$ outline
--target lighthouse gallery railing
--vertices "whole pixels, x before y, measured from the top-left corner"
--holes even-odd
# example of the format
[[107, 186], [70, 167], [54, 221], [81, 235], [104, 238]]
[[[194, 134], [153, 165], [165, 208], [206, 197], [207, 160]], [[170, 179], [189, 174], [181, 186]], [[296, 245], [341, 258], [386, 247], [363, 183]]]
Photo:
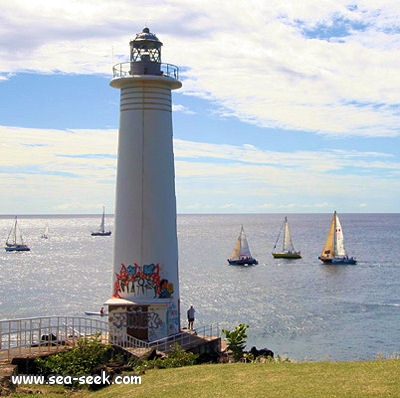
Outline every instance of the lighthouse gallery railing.
[[[125, 62], [117, 64], [113, 67], [113, 78], [119, 78], [133, 76], [132, 71], [132, 62]], [[164, 63], [160, 63], [160, 75], [175, 79], [179, 81], [179, 68], [175, 65]]]

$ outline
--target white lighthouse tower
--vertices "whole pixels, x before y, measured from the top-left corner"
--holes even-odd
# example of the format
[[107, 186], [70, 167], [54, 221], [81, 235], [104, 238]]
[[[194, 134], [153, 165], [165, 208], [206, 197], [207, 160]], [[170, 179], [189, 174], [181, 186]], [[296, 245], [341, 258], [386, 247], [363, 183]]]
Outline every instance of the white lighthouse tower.
[[179, 332], [180, 326], [177, 231], [176, 226], [176, 205], [174, 175], [173, 136], [171, 108], [171, 90], [180, 88], [182, 84], [178, 79], [178, 68], [173, 65], [161, 63], [161, 41], [145, 27], [130, 43], [130, 61], [115, 65], [110, 86], [120, 89], [120, 115], [116, 196], [113, 272], [113, 296], [107, 301], [111, 334], [116, 338], [128, 335], [147, 341], [152, 341]]

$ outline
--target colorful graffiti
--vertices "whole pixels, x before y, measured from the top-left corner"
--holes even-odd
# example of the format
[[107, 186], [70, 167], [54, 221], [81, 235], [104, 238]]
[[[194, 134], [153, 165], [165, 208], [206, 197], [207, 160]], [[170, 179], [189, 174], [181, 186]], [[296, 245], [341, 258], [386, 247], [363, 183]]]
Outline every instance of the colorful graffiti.
[[169, 331], [167, 331], [169, 335], [171, 334], [178, 333], [180, 328], [179, 316], [179, 312], [177, 307], [175, 303], [171, 302], [168, 307], [167, 309], [166, 316], [166, 322], [168, 330]]
[[132, 294], [136, 296], [152, 296], [152, 298], [171, 298], [174, 290], [172, 283], [169, 283], [167, 279], [161, 279], [160, 274], [160, 264], [152, 264], [140, 266], [136, 263], [127, 267], [122, 262], [120, 272], [115, 274], [114, 291], [114, 296], [119, 297]]
[[133, 328], [139, 330], [147, 330], [149, 340], [159, 338], [165, 335], [165, 325], [159, 313], [154, 310], [147, 311], [146, 308], [138, 307], [130, 307], [125, 311], [114, 311], [110, 312], [109, 319], [114, 334], [119, 335], [123, 335], [127, 328]]

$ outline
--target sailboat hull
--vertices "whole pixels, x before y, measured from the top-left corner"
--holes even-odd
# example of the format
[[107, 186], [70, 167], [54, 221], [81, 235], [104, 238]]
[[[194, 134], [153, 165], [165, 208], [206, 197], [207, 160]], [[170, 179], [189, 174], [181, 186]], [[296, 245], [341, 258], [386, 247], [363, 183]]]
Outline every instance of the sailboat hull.
[[98, 232], [93, 232], [92, 231], [91, 236], [109, 236], [111, 235], [111, 231], [100, 232], [100, 231]]
[[347, 258], [349, 257], [341, 257], [327, 258], [319, 257], [319, 258], [324, 264], [339, 265], [353, 265], [357, 263], [357, 262], [353, 257]]
[[272, 253], [273, 257], [276, 258], [294, 259], [300, 259], [301, 257], [301, 256], [300, 252], [296, 252], [294, 253]]
[[258, 261], [256, 259], [252, 258], [246, 258], [248, 259], [244, 259], [234, 260], [228, 259], [229, 266], [230, 265], [246, 266], [257, 265], [258, 263]]
[[30, 248], [28, 246], [24, 245], [8, 245], [10, 246], [6, 246], [5, 249], [7, 252], [16, 251], [30, 251]]

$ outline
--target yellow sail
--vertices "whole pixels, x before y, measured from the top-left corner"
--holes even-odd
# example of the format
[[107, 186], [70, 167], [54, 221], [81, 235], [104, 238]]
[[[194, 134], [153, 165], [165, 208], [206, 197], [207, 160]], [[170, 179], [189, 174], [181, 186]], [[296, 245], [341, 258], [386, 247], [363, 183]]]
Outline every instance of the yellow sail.
[[336, 212], [335, 212], [332, 218], [330, 228], [321, 254], [321, 258], [325, 258], [325, 259], [334, 257], [334, 240], [335, 228]]
[[231, 254], [230, 259], [231, 260], [239, 260], [240, 256], [240, 248], [241, 246], [240, 235], [236, 242], [236, 244]]

